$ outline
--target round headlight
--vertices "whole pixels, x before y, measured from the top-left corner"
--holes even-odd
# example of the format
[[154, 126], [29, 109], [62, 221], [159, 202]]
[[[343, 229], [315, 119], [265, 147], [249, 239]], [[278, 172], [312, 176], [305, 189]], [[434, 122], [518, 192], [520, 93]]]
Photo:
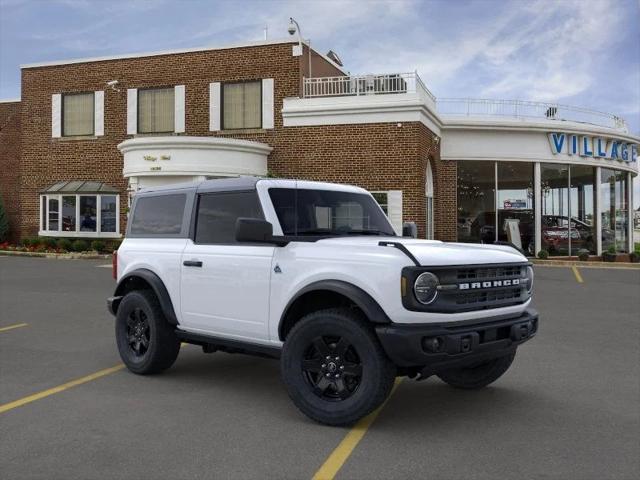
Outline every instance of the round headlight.
[[528, 293], [532, 293], [534, 280], [534, 274], [532, 266], [528, 266], [526, 270], [527, 285], [527, 289]]
[[435, 299], [438, 291], [437, 287], [439, 283], [437, 276], [430, 272], [424, 272], [418, 276], [414, 284], [414, 294], [419, 302], [425, 305], [432, 303]]

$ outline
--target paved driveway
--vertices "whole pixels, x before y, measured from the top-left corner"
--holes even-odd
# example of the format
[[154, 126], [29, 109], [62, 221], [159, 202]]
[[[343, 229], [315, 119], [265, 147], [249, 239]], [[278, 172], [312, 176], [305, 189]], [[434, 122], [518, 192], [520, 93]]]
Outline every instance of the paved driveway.
[[[539, 335], [520, 349], [512, 369], [492, 387], [471, 393], [454, 390], [433, 378], [423, 382], [403, 381], [359, 443], [349, 443], [350, 429], [319, 426], [300, 414], [290, 402], [281, 383], [277, 361], [219, 353], [205, 356], [197, 346], [184, 346], [176, 364], [162, 376], [138, 377], [122, 369], [104, 370], [120, 365], [113, 338], [113, 320], [105, 310], [105, 299], [114, 289], [110, 269], [100, 267], [102, 262], [0, 257], [0, 478], [86, 479], [93, 478], [210, 478], [311, 479], [339, 445], [345, 461], [335, 478], [352, 479], [394, 478], [457, 479], [481, 478], [634, 479], [640, 477], [640, 360], [640, 270], [580, 269], [580, 284], [571, 268], [537, 267], [535, 306], [542, 315]], [[2, 407], [23, 399], [31, 402], [2, 411]], [[49, 394], [41, 399], [32, 395], [43, 391]], [[83, 377], [79, 386], [67, 383]]]

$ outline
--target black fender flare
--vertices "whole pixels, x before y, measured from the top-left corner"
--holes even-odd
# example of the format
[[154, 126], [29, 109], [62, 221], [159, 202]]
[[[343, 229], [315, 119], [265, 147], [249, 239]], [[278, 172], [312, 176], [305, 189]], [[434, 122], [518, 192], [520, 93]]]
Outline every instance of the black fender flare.
[[152, 271], [147, 269], [142, 268], [131, 271], [121, 278], [115, 290], [114, 297], [122, 297], [127, 292], [129, 283], [133, 279], [140, 279], [150, 286], [157, 298], [164, 314], [168, 322], [173, 325], [178, 325], [178, 323], [169, 293], [160, 277]]
[[365, 315], [370, 322], [378, 324], [384, 324], [391, 323], [390, 319], [382, 308], [372, 296], [362, 289], [348, 282], [339, 280], [320, 280], [312, 283], [302, 288], [290, 299], [281, 315], [278, 327], [279, 338], [283, 339], [283, 333], [282, 329], [288, 314], [291, 308], [299, 298], [308, 293], [316, 291], [330, 291], [341, 295], [352, 301]]

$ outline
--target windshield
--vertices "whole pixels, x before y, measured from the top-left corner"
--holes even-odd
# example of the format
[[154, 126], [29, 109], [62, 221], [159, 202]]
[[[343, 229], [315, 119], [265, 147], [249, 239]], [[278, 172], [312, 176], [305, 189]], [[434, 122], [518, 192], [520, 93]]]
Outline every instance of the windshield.
[[369, 235], [395, 236], [393, 229], [383, 212], [371, 195], [349, 192], [324, 190], [278, 188], [270, 188], [269, 193], [284, 235], [300, 236]]

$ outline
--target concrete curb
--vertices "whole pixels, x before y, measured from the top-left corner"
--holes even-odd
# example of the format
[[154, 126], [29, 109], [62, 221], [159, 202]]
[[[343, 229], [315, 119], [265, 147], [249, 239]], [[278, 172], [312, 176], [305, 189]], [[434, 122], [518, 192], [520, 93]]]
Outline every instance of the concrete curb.
[[584, 261], [562, 260], [549, 260], [531, 259], [531, 261], [535, 266], [558, 267], [573, 267], [590, 268], [613, 269], [640, 269], [640, 263], [620, 263], [612, 262], [592, 261], [582, 262]]
[[35, 252], [27, 252], [4, 250], [0, 250], [0, 256], [36, 257], [45, 258], [49, 258], [65, 260], [71, 260], [80, 259], [93, 260], [97, 259], [104, 260], [109, 260], [113, 256], [110, 254], [86, 253], [57, 253]]

